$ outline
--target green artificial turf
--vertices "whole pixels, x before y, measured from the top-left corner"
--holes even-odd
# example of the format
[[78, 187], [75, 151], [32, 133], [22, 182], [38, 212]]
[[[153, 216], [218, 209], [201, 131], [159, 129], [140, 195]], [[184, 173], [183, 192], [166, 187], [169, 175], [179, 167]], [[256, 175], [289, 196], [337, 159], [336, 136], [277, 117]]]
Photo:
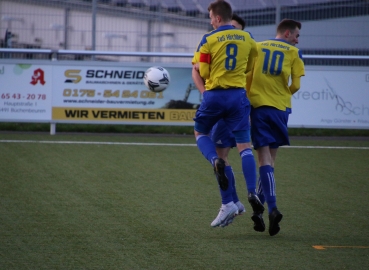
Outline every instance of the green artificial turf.
[[[368, 180], [369, 140], [292, 140], [293, 148], [281, 148], [278, 154], [275, 173], [277, 188], [277, 204], [284, 216], [279, 234], [273, 237], [253, 230], [250, 207], [247, 202], [246, 190], [240, 167], [240, 159], [236, 150], [231, 151], [230, 159], [234, 168], [240, 200], [246, 205], [248, 211], [243, 215], [235, 218], [233, 224], [225, 228], [211, 228], [210, 223], [217, 215], [221, 202], [216, 182], [210, 165], [199, 152], [192, 137], [182, 136], [55, 135], [39, 134], [0, 134], [0, 269], [367, 269], [369, 264], [369, 185]], [[333, 146], [339, 148], [312, 148], [317, 146]], [[317, 249], [312, 246], [322, 246], [326, 249]]]

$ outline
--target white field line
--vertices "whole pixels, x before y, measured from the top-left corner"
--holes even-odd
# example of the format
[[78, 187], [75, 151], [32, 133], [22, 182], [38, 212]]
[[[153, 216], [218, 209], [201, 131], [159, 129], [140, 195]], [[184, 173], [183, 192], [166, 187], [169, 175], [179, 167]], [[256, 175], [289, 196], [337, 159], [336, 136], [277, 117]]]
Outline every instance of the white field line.
[[[187, 144], [165, 143], [150, 143], [128, 142], [108, 142], [76, 141], [48, 141], [26, 140], [0, 140], [0, 143], [28, 143], [51, 144], [76, 144], [99, 145], [115, 145], [150, 146], [166, 146], [189, 147], [196, 147], [196, 144]], [[369, 147], [361, 147], [329, 146], [283, 146], [283, 148], [306, 149], [346, 149], [365, 150], [369, 150]]]

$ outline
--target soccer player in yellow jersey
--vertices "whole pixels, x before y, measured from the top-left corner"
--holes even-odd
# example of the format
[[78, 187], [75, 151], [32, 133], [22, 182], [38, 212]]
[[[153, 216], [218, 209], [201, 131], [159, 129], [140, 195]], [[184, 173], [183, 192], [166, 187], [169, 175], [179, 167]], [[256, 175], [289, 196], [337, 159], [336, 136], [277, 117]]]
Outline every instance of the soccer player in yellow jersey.
[[238, 212], [238, 208], [232, 198], [232, 184], [225, 173], [226, 162], [218, 156], [214, 144], [208, 135], [215, 124], [222, 119], [227, 127], [234, 135], [242, 161], [242, 168], [249, 193], [249, 201], [256, 211], [263, 211], [264, 208], [256, 194], [256, 166], [251, 147], [249, 132], [249, 122], [250, 104], [245, 91], [246, 73], [251, 71], [253, 60], [257, 55], [256, 44], [250, 34], [234, 28], [231, 24], [232, 14], [232, 9], [229, 3], [225, 1], [215, 1], [208, 6], [210, 21], [214, 30], [204, 35], [200, 42], [193, 59], [194, 68], [193, 73], [198, 71], [205, 83], [205, 89], [202, 102], [196, 113], [194, 132], [199, 150], [212, 165], [219, 185], [222, 198], [222, 205], [218, 215], [211, 224], [212, 227], [226, 227]]
[[[284, 19], [278, 24], [276, 38], [257, 43], [258, 52], [258, 56], [252, 72], [247, 75], [247, 86], [248, 96], [252, 105], [251, 114], [251, 135], [254, 148], [257, 152], [259, 167], [259, 185], [258, 194], [262, 202], [266, 201], [268, 205], [269, 219], [269, 234], [272, 236], [277, 234], [280, 229], [279, 223], [283, 216], [277, 208], [274, 173], [274, 166], [277, 153], [278, 147], [284, 145], [289, 145], [288, 129], [287, 128], [288, 118], [291, 111], [291, 97], [300, 87], [300, 77], [304, 75], [304, 65], [301, 53], [295, 46], [300, 35], [301, 23], [294, 20]], [[262, 217], [262, 212], [254, 211], [252, 218], [256, 224], [263, 222]]]
[[[234, 202], [238, 208], [238, 215], [242, 215], [245, 211], [246, 213], [245, 207], [238, 197], [236, 186], [236, 180], [234, 176], [233, 170], [228, 160], [228, 156], [230, 149], [236, 147], [236, 143], [235, 138], [232, 132], [228, 130], [224, 121], [221, 119], [214, 125], [210, 133], [210, 137], [215, 145], [217, 154], [219, 158], [222, 158], [225, 162], [225, 174], [228, 178], [229, 184], [232, 188], [232, 198]], [[198, 71], [198, 63], [199, 59], [196, 59], [196, 53], [192, 61], [194, 65], [193, 73], [192, 76], [196, 86], [202, 94], [205, 90], [204, 81], [201, 77]], [[245, 20], [233, 12], [231, 23], [234, 28], [242, 30], [245, 28], [246, 24]], [[232, 223], [234, 219], [229, 219], [228, 224]], [[220, 188], [220, 192], [222, 195], [222, 191]], [[224, 198], [221, 200], [224, 201]]]

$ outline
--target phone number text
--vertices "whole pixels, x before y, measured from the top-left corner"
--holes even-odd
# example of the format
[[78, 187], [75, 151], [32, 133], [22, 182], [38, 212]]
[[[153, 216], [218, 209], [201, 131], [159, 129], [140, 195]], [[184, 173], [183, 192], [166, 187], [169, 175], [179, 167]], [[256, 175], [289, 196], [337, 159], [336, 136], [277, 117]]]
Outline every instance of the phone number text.
[[2, 93], [0, 96], [1, 99], [13, 99], [17, 100], [21, 99], [32, 100], [46, 100], [46, 94], [29, 94], [11, 93]]
[[163, 99], [164, 97], [162, 92], [156, 93], [151, 91], [145, 90], [112, 90], [108, 89], [101, 92], [93, 89], [64, 89], [63, 92], [63, 96], [66, 97], [93, 97], [98, 96], [106, 98], [138, 98], [159, 99]]

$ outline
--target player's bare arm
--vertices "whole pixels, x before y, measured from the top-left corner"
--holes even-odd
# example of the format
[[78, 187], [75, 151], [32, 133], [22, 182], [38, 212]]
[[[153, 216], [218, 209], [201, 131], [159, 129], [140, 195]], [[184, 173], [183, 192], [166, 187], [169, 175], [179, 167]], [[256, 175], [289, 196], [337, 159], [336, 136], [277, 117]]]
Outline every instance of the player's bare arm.
[[196, 86], [200, 92], [201, 93], [203, 93], [205, 90], [204, 81], [201, 77], [199, 73], [199, 64], [197, 63], [193, 65], [192, 72], [192, 78]]

